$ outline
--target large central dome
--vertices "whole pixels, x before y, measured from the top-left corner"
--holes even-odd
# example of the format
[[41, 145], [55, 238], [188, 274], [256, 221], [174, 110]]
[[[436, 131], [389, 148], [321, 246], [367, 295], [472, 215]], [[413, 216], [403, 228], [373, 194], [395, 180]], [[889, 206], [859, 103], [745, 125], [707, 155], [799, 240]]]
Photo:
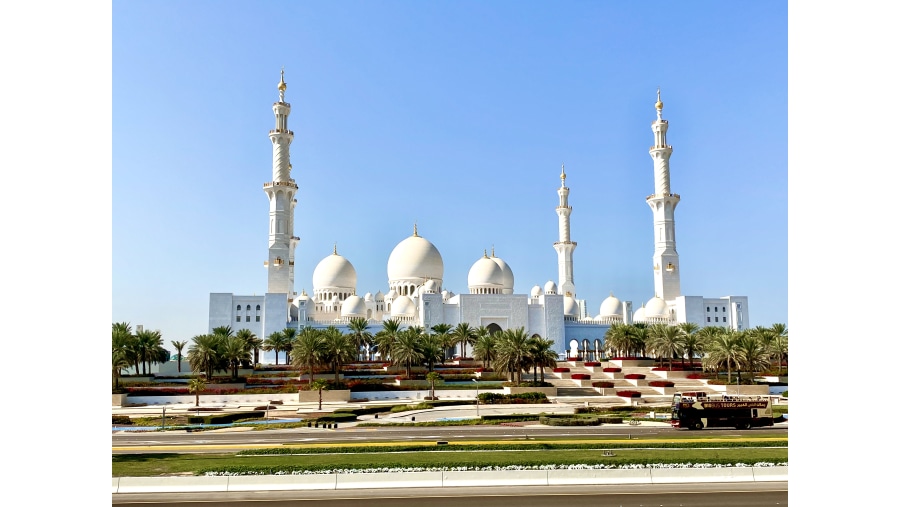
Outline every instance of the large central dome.
[[389, 282], [419, 279], [423, 280], [428, 279], [443, 280], [443, 261], [439, 252], [432, 243], [414, 233], [414, 235], [403, 240], [394, 248], [390, 255], [387, 267]]

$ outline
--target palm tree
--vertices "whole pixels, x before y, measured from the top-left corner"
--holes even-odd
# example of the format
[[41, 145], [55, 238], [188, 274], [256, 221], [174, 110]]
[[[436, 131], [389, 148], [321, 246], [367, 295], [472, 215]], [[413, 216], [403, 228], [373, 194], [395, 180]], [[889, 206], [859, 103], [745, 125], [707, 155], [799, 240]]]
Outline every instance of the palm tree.
[[751, 379], [755, 376], [755, 372], [767, 370], [771, 363], [769, 355], [769, 349], [763, 342], [757, 334], [751, 333], [744, 333], [738, 341], [738, 351], [739, 379], [741, 370], [750, 372]]
[[650, 346], [658, 356], [668, 358], [669, 362], [669, 368], [671, 371], [673, 356], [683, 354], [684, 335], [680, 327], [663, 324], [654, 324], [650, 329]]
[[451, 325], [444, 323], [439, 323], [431, 327], [432, 332], [437, 336], [440, 341], [443, 350], [441, 358], [442, 363], [447, 360], [447, 350], [452, 346], [453, 340], [450, 334], [453, 328]]
[[440, 337], [435, 334], [423, 334], [421, 337], [421, 344], [422, 360], [428, 367], [428, 371], [433, 372], [435, 364], [443, 359], [443, 343]]
[[627, 355], [630, 344], [629, 339], [629, 330], [630, 326], [620, 323], [612, 323], [604, 335], [604, 344], [608, 355], [615, 357], [623, 354]]
[[285, 364], [290, 364], [291, 360], [290, 356], [292, 352], [293, 343], [298, 333], [297, 328], [285, 328], [281, 333], [283, 337], [284, 342], [283, 346], [281, 350], [285, 350]]
[[548, 367], [556, 367], [557, 363], [556, 359], [558, 355], [553, 351], [554, 340], [544, 339], [537, 335], [535, 335], [530, 339], [532, 362], [536, 368], [540, 368], [540, 381], [542, 384], [545, 380], [544, 369]]
[[195, 395], [195, 406], [199, 408], [199, 394], [206, 388], [206, 384], [203, 378], [199, 377], [199, 376], [195, 370], [195, 376], [190, 380], [189, 385], [189, 392], [194, 393]]
[[397, 340], [392, 344], [391, 358], [392, 364], [403, 364], [405, 368], [407, 378], [411, 376], [411, 369], [413, 364], [418, 364], [424, 357], [421, 351], [421, 346], [420, 342], [421, 336], [416, 328], [409, 328], [399, 333]]
[[180, 374], [181, 370], [182, 352], [187, 343], [186, 341], [172, 341], [171, 344], [176, 349], [178, 358], [178, 371]]
[[237, 336], [230, 336], [222, 340], [220, 351], [222, 359], [231, 367], [231, 377], [233, 381], [237, 379], [238, 368], [243, 361], [249, 361], [250, 357], [249, 351], [246, 346], [246, 342], [241, 338]]
[[482, 361], [482, 367], [489, 368], [492, 360], [496, 357], [497, 345], [497, 335], [489, 333], [479, 337], [473, 345], [473, 354], [475, 359]]
[[393, 346], [400, 334], [400, 329], [401, 323], [395, 319], [390, 319], [383, 322], [382, 326], [382, 330], [378, 331], [375, 336], [375, 340], [378, 352], [382, 361], [387, 361], [391, 360]]
[[466, 356], [466, 348], [467, 344], [474, 343], [476, 336], [475, 332], [467, 322], [461, 322], [453, 329], [452, 334], [454, 338], [454, 344], [460, 345], [461, 352], [460, 357], [463, 360]]
[[119, 388], [119, 379], [121, 376], [121, 369], [129, 366], [130, 362], [127, 356], [127, 352], [122, 349], [117, 349], [114, 347], [112, 351], [112, 370], [114, 386], [114, 390]]
[[638, 355], [642, 357], [647, 357], [647, 348], [650, 341], [650, 329], [646, 323], [638, 322], [628, 326], [628, 338], [629, 348], [634, 351], [634, 355]]
[[771, 353], [778, 358], [778, 372], [781, 373], [783, 361], [787, 355], [788, 349], [788, 331], [786, 325], [782, 323], [775, 323], [770, 328], [775, 337], [771, 345]]
[[[677, 327], [683, 332], [682, 348], [684, 352], [688, 357], [690, 367], [693, 368], [693, 360], [696, 353], [701, 352], [702, 354], [703, 342], [702, 337], [697, 335], [700, 328], [700, 326], [691, 322], [679, 323]], [[684, 356], [682, 356], [682, 368], [684, 365]]]
[[426, 375], [426, 379], [429, 383], [431, 388], [431, 394], [430, 399], [433, 400], [435, 399], [435, 383], [442, 379], [441, 375], [436, 372], [432, 371]]
[[368, 322], [366, 319], [359, 317], [355, 317], [350, 319], [348, 326], [349, 334], [352, 336], [358, 350], [357, 358], [361, 359], [363, 355], [363, 350], [367, 350], [373, 339], [373, 335], [368, 330]]
[[162, 339], [160, 331], [148, 330], [145, 329], [135, 333], [136, 344], [140, 361], [143, 369], [142, 374], [147, 375], [148, 366], [159, 361], [163, 354], [159, 350], [164, 349], [162, 345]]
[[263, 350], [268, 351], [275, 351], [276, 367], [279, 363], [278, 352], [283, 351], [286, 344], [286, 340], [284, 335], [281, 331], [277, 331], [270, 334], [263, 342]]
[[322, 332], [324, 339], [323, 357], [330, 365], [334, 373], [334, 381], [336, 384], [340, 382], [340, 373], [344, 364], [349, 361], [352, 361], [356, 356], [358, 349], [351, 335], [344, 334], [334, 326], [330, 326]]
[[507, 330], [500, 333], [498, 339], [496, 364], [499, 371], [506, 372], [512, 377], [509, 379], [521, 384], [522, 369], [527, 362], [529, 352], [528, 339], [523, 327]]
[[248, 352], [252, 351], [253, 353], [252, 360], [254, 365], [259, 363], [259, 350], [262, 346], [262, 342], [250, 329], [239, 329], [235, 335], [243, 341]]
[[211, 380], [213, 371], [218, 366], [220, 361], [219, 348], [219, 339], [214, 335], [207, 334], [194, 336], [187, 355], [192, 371], [196, 372], [201, 371], [206, 373], [206, 378]]
[[738, 342], [743, 332], [739, 331], [735, 331], [729, 328], [720, 328], [719, 332], [715, 334], [709, 345], [707, 356], [704, 360], [705, 367], [715, 367], [718, 375], [719, 365], [723, 364], [726, 366], [728, 374], [728, 382], [731, 383], [732, 364], [736, 364], [739, 353]]
[[293, 350], [292, 365], [299, 370], [306, 368], [308, 371], [310, 384], [315, 381], [315, 368], [323, 362], [325, 343], [324, 337], [321, 331], [310, 327], [304, 327], [299, 333], [293, 345]]
[[322, 390], [328, 387], [329, 385], [327, 381], [323, 379], [318, 379], [312, 382], [311, 382], [309, 386], [310, 390], [314, 390], [318, 391], [318, 410], [322, 411]]
[[112, 364], [126, 362], [123, 366], [115, 372], [116, 382], [121, 375], [121, 368], [135, 366], [135, 374], [139, 374], [139, 367], [138, 362], [139, 354], [137, 348], [136, 339], [132, 333], [130, 324], [123, 322], [121, 323], [113, 323], [112, 328], [112, 350], [114, 355], [118, 354], [121, 357]]

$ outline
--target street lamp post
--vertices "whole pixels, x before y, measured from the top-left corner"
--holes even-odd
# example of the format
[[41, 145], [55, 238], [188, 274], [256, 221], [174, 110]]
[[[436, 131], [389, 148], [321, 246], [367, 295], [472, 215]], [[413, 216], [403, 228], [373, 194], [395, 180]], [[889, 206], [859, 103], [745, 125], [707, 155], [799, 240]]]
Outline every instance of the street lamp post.
[[164, 431], [165, 427], [165, 419], [166, 409], [166, 405], [164, 404], [162, 408], [162, 428]]
[[476, 383], [476, 416], [480, 418], [479, 403], [479, 391], [478, 380], [476, 379], [472, 379], [472, 381]]

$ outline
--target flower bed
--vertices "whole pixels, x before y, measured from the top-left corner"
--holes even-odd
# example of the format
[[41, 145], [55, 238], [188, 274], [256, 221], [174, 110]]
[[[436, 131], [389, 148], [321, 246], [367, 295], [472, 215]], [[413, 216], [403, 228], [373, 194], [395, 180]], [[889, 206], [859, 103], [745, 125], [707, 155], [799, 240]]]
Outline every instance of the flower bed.
[[592, 387], [601, 388], [612, 388], [614, 387], [614, 383], [609, 381], [596, 381], [592, 383]]
[[603, 368], [603, 372], [608, 373], [618, 373], [622, 371], [622, 369], [617, 367], [605, 367], [607, 368]]
[[651, 387], [674, 387], [674, 383], [670, 381], [657, 380], [653, 380], [647, 384]]
[[570, 372], [570, 368], [566, 367], [556, 367], [558, 368], [554, 368], [553, 371], [555, 373], [561, 373]]
[[576, 380], [588, 380], [592, 379], [590, 374], [577, 373], [571, 375], [571, 379]]
[[584, 365], [586, 367], [595, 367], [602, 366], [602, 363], [598, 362], [585, 362]]
[[633, 380], [638, 380], [645, 379], [646, 375], [642, 374], [632, 373], [631, 374], [627, 374], [623, 377], [626, 379]]
[[630, 398], [639, 398], [641, 397], [641, 393], [637, 391], [627, 390], [624, 390], [620, 391], [616, 391], [616, 395], [621, 397]]

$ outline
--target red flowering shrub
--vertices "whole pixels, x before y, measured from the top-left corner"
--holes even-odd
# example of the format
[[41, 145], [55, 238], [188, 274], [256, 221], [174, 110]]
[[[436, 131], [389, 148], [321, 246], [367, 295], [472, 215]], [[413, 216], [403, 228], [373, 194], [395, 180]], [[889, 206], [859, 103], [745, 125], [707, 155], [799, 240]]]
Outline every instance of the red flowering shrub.
[[654, 380], [649, 382], [648, 381], [648, 385], [654, 387], [674, 387], [674, 382], [662, 380]]
[[616, 394], [617, 396], [629, 398], [637, 398], [641, 397], [641, 393], [636, 391], [626, 390], [622, 390], [624, 391], [617, 391]]
[[631, 374], [627, 374], [623, 377], [626, 379], [645, 379], [647, 375], [641, 374], [633, 373]]
[[705, 374], [701, 373], [691, 373], [686, 376], [687, 379], [703, 379], [707, 378]]
[[591, 375], [589, 374], [576, 373], [571, 375], [571, 378], [577, 380], [587, 380], [591, 379]]
[[621, 368], [615, 367], [605, 367], [607, 368], [603, 368], [603, 372], [610, 373], [618, 373], [622, 371]]
[[600, 366], [603, 364], [599, 362], [585, 362], [584, 365], [586, 367], [595, 367]]
[[570, 368], [566, 367], [558, 367], [553, 369], [553, 372], [556, 373], [569, 372], [570, 370]]
[[592, 383], [592, 387], [603, 388], [612, 388], [614, 387], [614, 383], [609, 381], [596, 381]]

